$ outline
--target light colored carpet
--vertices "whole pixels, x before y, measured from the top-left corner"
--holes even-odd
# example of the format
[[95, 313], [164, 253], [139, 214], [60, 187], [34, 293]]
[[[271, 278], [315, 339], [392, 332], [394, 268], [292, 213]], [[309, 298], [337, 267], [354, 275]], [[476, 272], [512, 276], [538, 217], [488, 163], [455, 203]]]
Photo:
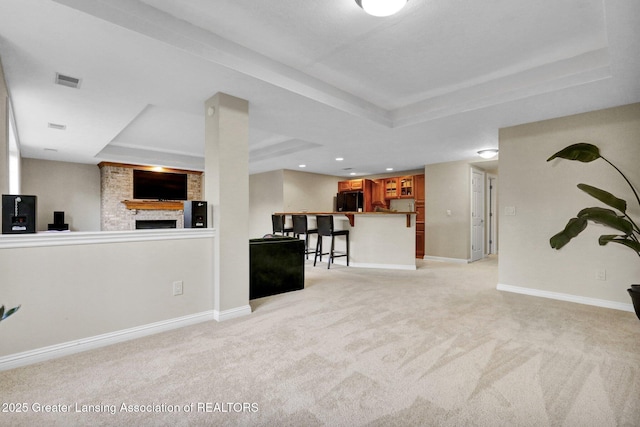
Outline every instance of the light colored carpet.
[[[359, 270], [336, 265], [331, 270], [307, 265], [306, 290], [255, 300], [253, 315], [221, 323], [209, 322], [55, 360], [0, 373], [2, 403], [27, 403], [28, 413], [0, 413], [0, 425], [112, 425], [363, 426], [640, 426], [640, 324], [635, 314], [496, 291], [497, 259], [490, 259], [466, 265], [419, 261], [418, 271]], [[125, 412], [121, 405], [156, 405], [157, 413]], [[39, 405], [65, 405], [72, 413], [35, 412]], [[107, 413], [83, 413], [74, 411], [98, 407]]]

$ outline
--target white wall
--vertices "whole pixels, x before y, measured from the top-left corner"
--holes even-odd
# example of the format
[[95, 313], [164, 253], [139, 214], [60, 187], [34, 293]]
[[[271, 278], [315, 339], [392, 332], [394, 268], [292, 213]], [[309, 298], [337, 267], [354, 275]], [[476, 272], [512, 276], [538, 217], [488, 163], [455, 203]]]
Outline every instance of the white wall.
[[1, 61], [0, 62], [0, 194], [9, 194], [9, 153], [8, 130], [8, 93]]
[[65, 223], [68, 223], [72, 231], [100, 231], [100, 169], [95, 165], [50, 161], [25, 158], [22, 161], [22, 193], [37, 196], [37, 231], [47, 230], [48, 223], [53, 223], [53, 211], [65, 211]]
[[335, 199], [337, 192], [337, 184], [342, 178], [326, 175], [287, 170], [284, 170], [284, 179], [283, 198], [285, 211], [293, 212], [302, 211], [331, 212], [335, 210]]
[[[500, 183], [499, 187], [500, 241], [499, 282], [503, 285], [552, 292], [620, 303], [630, 303], [626, 288], [633, 283], [640, 283], [640, 263], [636, 254], [621, 245], [598, 246], [597, 239], [600, 234], [616, 234], [606, 227], [590, 224], [584, 232], [559, 251], [549, 248], [549, 238], [564, 228], [567, 221], [583, 208], [602, 204], [576, 188], [577, 183], [587, 183], [611, 192], [628, 201], [633, 218], [640, 219], [640, 209], [625, 181], [602, 160], [586, 163], [564, 160], [546, 161], [549, 156], [571, 144], [584, 141], [599, 146], [602, 155], [618, 166], [638, 188], [640, 184], [640, 104], [625, 106], [518, 126], [500, 130]], [[597, 278], [597, 270], [606, 270], [606, 281]], [[507, 207], [515, 207], [515, 216], [504, 215]]]
[[272, 232], [271, 214], [275, 212], [280, 212], [284, 210], [283, 194], [284, 178], [283, 170], [275, 171], [251, 175], [249, 176], [249, 191], [250, 195], [249, 204], [250, 225], [249, 232], [250, 238], [258, 238]]
[[[0, 248], [0, 269], [2, 276], [0, 283], [1, 303], [8, 307], [22, 306], [18, 312], [2, 323], [2, 338], [0, 342], [0, 356], [31, 350], [203, 312], [213, 310], [212, 276], [212, 237], [200, 238], [124, 242], [120, 243], [95, 243], [57, 246]], [[174, 281], [183, 281], [184, 295], [173, 296], [172, 287]], [[73, 237], [75, 233], [45, 235], [49, 239]], [[144, 231], [133, 231], [131, 236], [145, 236]], [[98, 240], [109, 233], [95, 233]]]
[[470, 259], [470, 165], [468, 160], [428, 165], [425, 166], [425, 256], [466, 260]]

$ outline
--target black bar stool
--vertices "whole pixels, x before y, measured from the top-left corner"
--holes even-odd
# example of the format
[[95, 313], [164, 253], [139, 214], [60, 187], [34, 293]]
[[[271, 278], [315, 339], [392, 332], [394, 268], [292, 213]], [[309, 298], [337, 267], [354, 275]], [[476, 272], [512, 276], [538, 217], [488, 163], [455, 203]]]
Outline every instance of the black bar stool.
[[[347, 256], [347, 266], [349, 266], [349, 230], [334, 230], [333, 217], [332, 215], [317, 215], [318, 239], [316, 247], [316, 254], [314, 258], [314, 267], [316, 264], [316, 260], [319, 253], [320, 257], [320, 261], [322, 262], [322, 255], [329, 254], [328, 266], [328, 270], [335, 257]], [[340, 253], [336, 256], [335, 245], [335, 236], [346, 236], [346, 253]], [[329, 253], [322, 253], [322, 238], [326, 236], [331, 238], [331, 247]]]
[[284, 235], [288, 236], [290, 232], [293, 232], [293, 228], [285, 228], [285, 215], [272, 215], [273, 234], [277, 234], [280, 233]]
[[313, 252], [309, 250], [309, 234], [317, 234], [318, 232], [317, 228], [312, 229], [308, 229], [307, 220], [307, 215], [292, 215], [293, 225], [293, 230], [294, 236], [298, 238], [301, 234], [305, 234], [305, 251], [306, 259], [308, 259], [308, 254]]

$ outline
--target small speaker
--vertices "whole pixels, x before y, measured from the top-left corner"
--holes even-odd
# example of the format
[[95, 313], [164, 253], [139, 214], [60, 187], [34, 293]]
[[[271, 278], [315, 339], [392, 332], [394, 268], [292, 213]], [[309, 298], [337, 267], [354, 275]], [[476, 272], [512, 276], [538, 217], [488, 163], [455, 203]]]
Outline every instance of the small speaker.
[[64, 223], [64, 211], [54, 211], [54, 223], [52, 224], [48, 224], [48, 230], [51, 231], [65, 231], [69, 230], [69, 225]]
[[184, 214], [184, 228], [207, 228], [207, 201], [185, 201], [183, 210]]
[[36, 196], [18, 195], [2, 195], [2, 234], [36, 233]]

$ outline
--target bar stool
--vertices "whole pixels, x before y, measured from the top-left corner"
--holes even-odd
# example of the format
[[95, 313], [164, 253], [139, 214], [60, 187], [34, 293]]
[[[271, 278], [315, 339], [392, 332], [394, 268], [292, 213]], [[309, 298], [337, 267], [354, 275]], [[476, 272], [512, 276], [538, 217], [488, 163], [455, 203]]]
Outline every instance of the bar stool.
[[[329, 254], [328, 268], [329, 270], [331, 263], [335, 260], [333, 258], [345, 256], [347, 257], [347, 266], [349, 266], [349, 230], [334, 230], [333, 217], [332, 215], [317, 215], [318, 239], [316, 247], [316, 254], [314, 258], [314, 267], [316, 264], [316, 260], [319, 253], [320, 257], [320, 261], [322, 262], [322, 255]], [[346, 236], [346, 253], [340, 253], [336, 256], [335, 247], [335, 236]], [[322, 238], [326, 236], [331, 238], [331, 247], [329, 253], [322, 253]]]
[[285, 228], [285, 215], [272, 215], [273, 234], [282, 233], [280, 234], [288, 236], [290, 232], [293, 232], [293, 228]]
[[306, 259], [308, 259], [308, 254], [312, 253], [309, 249], [309, 234], [318, 234], [318, 229], [308, 229], [307, 220], [307, 215], [292, 215], [293, 225], [293, 230], [294, 236], [298, 238], [301, 234], [305, 234], [305, 251]]

